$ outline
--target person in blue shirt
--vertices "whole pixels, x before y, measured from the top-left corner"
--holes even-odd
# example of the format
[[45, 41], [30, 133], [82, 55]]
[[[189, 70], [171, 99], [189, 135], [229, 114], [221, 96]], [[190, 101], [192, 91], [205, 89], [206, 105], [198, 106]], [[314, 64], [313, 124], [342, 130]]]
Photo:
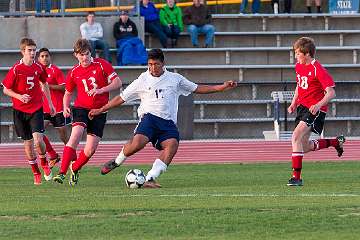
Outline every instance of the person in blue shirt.
[[140, 5], [140, 15], [144, 17], [145, 21], [145, 32], [148, 32], [153, 34], [158, 37], [163, 48], [167, 48], [167, 44], [168, 38], [162, 27], [160, 23], [159, 16], [159, 12], [155, 7], [154, 3], [148, 0], [142, 0], [141, 4]]

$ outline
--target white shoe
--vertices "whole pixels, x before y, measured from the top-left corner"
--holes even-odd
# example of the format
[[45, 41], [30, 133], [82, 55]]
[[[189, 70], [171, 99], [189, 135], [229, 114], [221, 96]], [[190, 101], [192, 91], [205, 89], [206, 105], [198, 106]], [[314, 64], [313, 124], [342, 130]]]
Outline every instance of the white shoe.
[[53, 175], [52, 170], [49, 175], [45, 175], [44, 173], [44, 179], [47, 181], [51, 181], [53, 177]]

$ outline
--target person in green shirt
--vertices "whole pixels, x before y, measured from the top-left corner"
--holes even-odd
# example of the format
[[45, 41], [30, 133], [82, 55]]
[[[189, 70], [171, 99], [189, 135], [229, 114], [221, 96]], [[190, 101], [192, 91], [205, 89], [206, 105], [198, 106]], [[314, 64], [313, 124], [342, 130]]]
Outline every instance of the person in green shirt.
[[182, 13], [181, 9], [175, 4], [175, 0], [167, 0], [167, 4], [160, 10], [160, 22], [167, 36], [171, 39], [171, 44], [174, 48], [177, 44], [177, 40], [180, 34], [183, 30], [183, 26]]

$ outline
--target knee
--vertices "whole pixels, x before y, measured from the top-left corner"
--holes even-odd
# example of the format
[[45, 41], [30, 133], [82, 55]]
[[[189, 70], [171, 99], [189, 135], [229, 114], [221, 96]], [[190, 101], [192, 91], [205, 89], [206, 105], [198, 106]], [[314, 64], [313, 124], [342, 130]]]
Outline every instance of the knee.
[[295, 143], [300, 143], [302, 141], [302, 137], [300, 133], [298, 131], [294, 131], [292, 135], [292, 141], [293, 145]]
[[96, 149], [93, 147], [89, 148], [86, 148], [83, 150], [85, 155], [88, 157], [90, 157], [95, 153]]
[[189, 25], [187, 28], [188, 32], [193, 33], [197, 32], [197, 27], [194, 25]]

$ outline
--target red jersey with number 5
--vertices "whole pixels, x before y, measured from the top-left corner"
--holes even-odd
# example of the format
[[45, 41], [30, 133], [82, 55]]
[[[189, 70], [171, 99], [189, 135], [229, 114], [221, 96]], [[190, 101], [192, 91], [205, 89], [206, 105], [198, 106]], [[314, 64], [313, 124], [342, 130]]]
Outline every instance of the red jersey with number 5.
[[74, 106], [83, 108], [88, 109], [99, 108], [103, 106], [108, 102], [109, 98], [109, 92], [93, 96], [89, 96], [89, 91], [98, 88], [98, 89], [106, 86], [110, 84], [117, 76], [111, 64], [104, 60], [99, 58], [92, 59], [92, 60], [89, 66], [83, 67], [79, 64], [73, 67], [71, 71], [67, 74], [66, 83], [66, 90], [69, 92], [73, 92], [74, 89], [77, 88], [77, 96], [75, 100]]
[[[302, 105], [308, 108], [322, 100], [325, 95], [325, 89], [328, 87], [335, 87], [335, 84], [332, 78], [325, 68], [315, 59], [309, 65], [297, 63], [295, 67], [296, 74], [296, 78], [298, 90], [298, 97], [297, 101], [298, 105]], [[327, 110], [327, 105], [320, 108], [321, 111], [326, 112]]]
[[6, 88], [14, 91], [15, 93], [23, 95], [24, 94], [28, 94], [31, 98], [28, 103], [24, 103], [16, 98], [12, 98], [13, 106], [14, 109], [27, 113], [33, 113], [40, 109], [43, 105], [43, 95], [42, 90], [40, 85], [40, 81], [44, 83], [46, 82], [46, 74], [42, 66], [38, 63], [34, 62], [29, 66], [24, 64], [22, 60], [21, 60], [12, 66], [2, 83]]

